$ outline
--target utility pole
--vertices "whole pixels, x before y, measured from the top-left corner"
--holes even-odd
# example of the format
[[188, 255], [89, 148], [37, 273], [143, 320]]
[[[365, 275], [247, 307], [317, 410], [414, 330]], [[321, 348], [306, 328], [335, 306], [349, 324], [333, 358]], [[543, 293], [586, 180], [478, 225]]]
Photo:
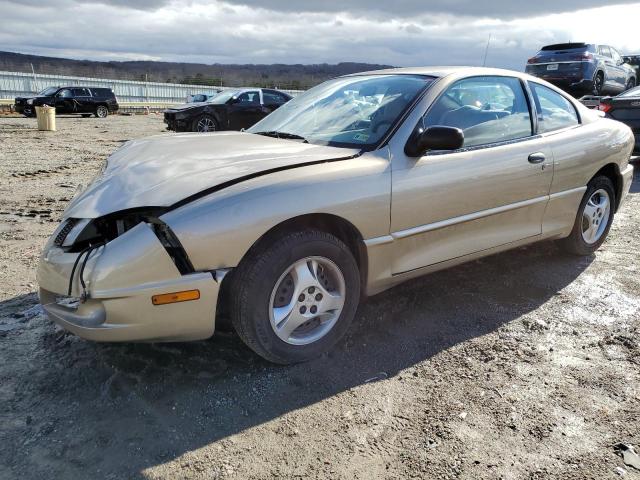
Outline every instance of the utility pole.
[[33, 78], [35, 90], [34, 91], [36, 94], [39, 90], [37, 87], [37, 80], [34, 68], [32, 63], [30, 63], [30, 64], [32, 71]]
[[483, 62], [482, 66], [485, 67], [490, 44], [491, 38], [492, 35], [490, 33], [489, 35], [485, 50]]

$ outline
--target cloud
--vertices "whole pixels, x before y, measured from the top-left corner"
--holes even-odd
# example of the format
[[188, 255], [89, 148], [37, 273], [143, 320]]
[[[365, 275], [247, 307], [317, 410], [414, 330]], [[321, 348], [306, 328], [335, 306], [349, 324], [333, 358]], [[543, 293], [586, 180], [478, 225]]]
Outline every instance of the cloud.
[[[166, 61], [214, 63], [334, 63], [345, 61], [380, 63], [402, 66], [427, 65], [481, 65], [487, 40], [491, 36], [487, 65], [522, 70], [526, 61], [541, 45], [570, 40], [582, 40], [612, 44], [623, 51], [640, 50], [640, 38], [631, 34], [640, 15], [640, 4], [611, 6], [553, 14], [548, 13], [579, 3], [572, 0], [554, 3], [542, 0], [536, 3], [501, 0], [488, 5], [462, 0], [423, 2], [406, 1], [384, 2], [372, 8], [362, 0], [290, 3], [278, 0], [239, 0], [217, 1], [195, 0], [144, 0], [135, 4], [122, 0], [0, 0], [3, 23], [0, 33], [0, 50], [76, 58], [105, 59], [152, 59]], [[580, 5], [592, 5], [591, 0], [581, 0]]]
[[[341, 12], [347, 12], [359, 17], [368, 16], [375, 12], [387, 14], [394, 18], [419, 15], [446, 14], [476, 17], [503, 18], [514, 18], [534, 15], [538, 16], [555, 13], [561, 13], [603, 6], [603, 0], [540, 0], [534, 1], [494, 0], [490, 1], [466, 0], [399, 0], [391, 1], [349, 0], [309, 0], [294, 2], [290, 0], [231, 0], [231, 3], [256, 7], [283, 12], [320, 12], [324, 13]], [[637, 0], [622, 0], [607, 3], [610, 4], [635, 4]]]

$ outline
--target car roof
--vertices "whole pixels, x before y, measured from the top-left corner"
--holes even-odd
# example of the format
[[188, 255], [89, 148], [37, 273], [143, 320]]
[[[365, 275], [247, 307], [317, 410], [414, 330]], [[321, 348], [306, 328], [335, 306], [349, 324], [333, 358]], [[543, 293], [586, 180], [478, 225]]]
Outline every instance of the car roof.
[[66, 89], [71, 89], [76, 88], [76, 89], [80, 88], [93, 89], [93, 90], [98, 89], [103, 89], [112, 91], [112, 87], [98, 87], [94, 86], [78, 85], [69, 85], [67, 86], [54, 86], [51, 88]]
[[527, 74], [513, 70], [483, 67], [457, 66], [435, 66], [431, 67], [412, 67], [396, 68], [370, 71], [346, 75], [345, 77], [353, 76], [374, 75], [389, 75], [393, 74], [408, 75], [419, 75], [430, 76], [440, 78], [454, 74], [463, 73], [470, 75], [494, 75], [505, 76], [505, 75], [529, 79], [534, 78]]

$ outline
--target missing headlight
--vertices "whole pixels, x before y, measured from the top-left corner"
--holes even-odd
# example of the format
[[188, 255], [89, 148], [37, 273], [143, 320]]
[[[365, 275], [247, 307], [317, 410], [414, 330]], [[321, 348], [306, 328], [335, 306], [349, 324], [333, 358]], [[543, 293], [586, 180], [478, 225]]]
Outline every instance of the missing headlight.
[[90, 245], [100, 243], [107, 243], [116, 238], [122, 235], [150, 217], [156, 217], [164, 213], [164, 209], [160, 208], [147, 208], [143, 209], [133, 209], [114, 213], [91, 220], [77, 237], [74, 242], [69, 248], [69, 252], [78, 252]]

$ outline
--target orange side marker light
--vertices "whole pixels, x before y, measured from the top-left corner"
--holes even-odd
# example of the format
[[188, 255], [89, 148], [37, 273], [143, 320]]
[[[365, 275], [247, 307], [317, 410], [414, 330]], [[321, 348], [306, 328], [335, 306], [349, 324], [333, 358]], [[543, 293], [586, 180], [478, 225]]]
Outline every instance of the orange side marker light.
[[196, 300], [200, 299], [200, 293], [198, 289], [194, 290], [190, 290], [170, 293], [156, 295], [152, 296], [152, 301], [153, 305], [162, 305], [181, 302]]

